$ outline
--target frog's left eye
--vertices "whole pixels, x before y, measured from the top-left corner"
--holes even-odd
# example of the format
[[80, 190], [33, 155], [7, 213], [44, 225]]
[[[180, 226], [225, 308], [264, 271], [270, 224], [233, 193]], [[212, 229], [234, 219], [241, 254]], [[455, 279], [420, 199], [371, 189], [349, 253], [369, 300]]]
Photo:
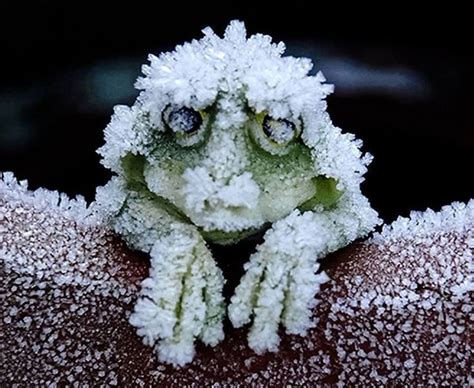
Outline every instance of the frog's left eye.
[[277, 119], [273, 118], [269, 115], [266, 115], [263, 120], [262, 125], [263, 132], [268, 136], [271, 140], [279, 145], [283, 145], [287, 144], [297, 137], [298, 133], [297, 132], [296, 125], [292, 122], [286, 119]]
[[163, 120], [167, 127], [173, 132], [178, 135], [190, 135], [198, 131], [201, 126], [203, 122], [201, 114], [197, 111], [191, 108], [185, 107], [180, 107], [172, 105], [168, 105], [163, 112], [162, 115]]
[[255, 115], [255, 120], [249, 128], [249, 135], [260, 148], [273, 155], [284, 155], [291, 151], [297, 143], [297, 140], [301, 132], [301, 123], [299, 119], [295, 122], [284, 118], [275, 118], [265, 112], [262, 112]]

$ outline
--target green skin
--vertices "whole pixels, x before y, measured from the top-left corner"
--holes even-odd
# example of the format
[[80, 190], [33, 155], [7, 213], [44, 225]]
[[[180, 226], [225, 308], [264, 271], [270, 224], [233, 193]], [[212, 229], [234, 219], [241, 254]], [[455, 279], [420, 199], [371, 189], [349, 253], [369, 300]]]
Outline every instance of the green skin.
[[[273, 155], [260, 147], [251, 130], [247, 127], [243, 132], [250, 162], [248, 168], [254, 180], [262, 190], [263, 195], [268, 194], [267, 201], [278, 201], [278, 192], [281, 181], [287, 177], [303, 176], [307, 177], [313, 175], [314, 163], [311, 157], [309, 149], [299, 139], [290, 145], [290, 151], [284, 155]], [[137, 192], [154, 202], [158, 208], [164, 210], [167, 214], [184, 223], [193, 224], [192, 220], [186, 215], [184, 211], [167, 199], [152, 192], [148, 187], [144, 177], [144, 172], [149, 163], [144, 156], [130, 153], [121, 159], [124, 176], [129, 190]], [[175, 175], [182, 175], [186, 167], [194, 167], [198, 165], [208, 137], [208, 132], [202, 142], [194, 146], [184, 148], [176, 142], [174, 133], [165, 132], [158, 135], [157, 142], [158, 146], [152, 154], [154, 160], [167, 160], [169, 168]], [[310, 194], [303, 198], [297, 208], [302, 211], [312, 210], [321, 205], [326, 209], [330, 209], [335, 205], [343, 193], [336, 188], [337, 180], [320, 175], [305, 179], [310, 180], [313, 187]], [[206, 231], [202, 228], [198, 227], [200, 233], [206, 241], [222, 245], [230, 245], [256, 233], [260, 229], [250, 229], [228, 232], [217, 230]], [[304, 196], [308, 191], [307, 181], [303, 189], [298, 195], [298, 186], [294, 188], [299, 197]], [[262, 115], [255, 115], [255, 120], [260, 124]], [[272, 143], [274, 147], [279, 147], [277, 143]]]

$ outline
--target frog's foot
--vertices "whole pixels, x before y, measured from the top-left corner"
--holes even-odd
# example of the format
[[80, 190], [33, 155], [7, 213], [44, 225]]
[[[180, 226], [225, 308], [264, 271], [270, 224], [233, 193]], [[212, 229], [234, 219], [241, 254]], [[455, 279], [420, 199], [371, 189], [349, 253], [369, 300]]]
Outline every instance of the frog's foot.
[[[312, 310], [316, 303], [315, 295], [319, 290], [321, 284], [328, 280], [326, 273], [317, 273], [319, 266], [317, 260], [326, 246], [327, 239], [325, 230], [320, 230], [319, 235], [312, 234], [315, 225], [309, 230], [305, 228], [307, 217], [295, 213], [286, 220], [279, 222], [265, 237], [265, 243], [258, 247], [258, 251], [250, 257], [250, 261], [245, 265], [246, 272], [236, 290], [229, 307], [229, 318], [235, 327], [243, 326], [253, 320], [248, 337], [249, 346], [258, 353], [277, 350], [280, 340], [278, 334], [278, 330], [280, 323], [285, 327], [287, 333], [304, 335], [312, 325]], [[294, 228], [298, 221], [302, 222], [300, 226]]]
[[319, 266], [314, 260], [299, 264], [297, 257], [274, 257], [260, 251], [252, 256], [250, 261], [246, 267], [247, 271], [238, 287], [229, 307], [229, 318], [235, 327], [240, 327], [250, 322], [253, 316], [253, 322], [248, 337], [249, 346], [256, 352], [260, 354], [266, 351], [277, 351], [280, 340], [278, 333], [279, 324], [283, 324], [287, 333], [304, 335], [312, 325], [311, 316], [312, 309], [316, 303], [315, 295], [319, 290], [320, 285], [328, 279], [325, 273], [315, 274]]
[[135, 326], [146, 344], [155, 344], [160, 360], [177, 366], [181, 366], [191, 361], [194, 355], [194, 340], [199, 337], [205, 344], [214, 346], [223, 339], [224, 335], [222, 322], [225, 311], [222, 289], [225, 280], [201, 237], [196, 231], [180, 230], [160, 239], [156, 242], [151, 251], [151, 264], [150, 277], [143, 282], [141, 296], [130, 319], [131, 324]]

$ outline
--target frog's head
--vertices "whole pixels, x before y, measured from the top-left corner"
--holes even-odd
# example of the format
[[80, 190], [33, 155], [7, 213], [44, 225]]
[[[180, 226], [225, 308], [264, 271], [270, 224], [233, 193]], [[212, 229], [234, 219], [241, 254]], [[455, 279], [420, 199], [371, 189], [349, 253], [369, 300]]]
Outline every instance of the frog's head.
[[132, 108], [118, 106], [105, 132], [106, 144], [98, 151], [103, 157], [103, 164], [125, 178], [130, 186], [145, 193], [197, 225], [206, 233], [244, 233], [285, 216], [296, 208], [306, 209], [331, 206], [341, 195], [359, 184], [370, 157], [361, 157], [360, 143], [333, 126], [327, 115], [325, 98], [332, 90], [332, 86], [325, 84], [323, 74], [309, 75], [313, 63], [307, 58], [282, 57], [285, 48], [282, 43], [274, 44], [268, 36], [257, 34], [247, 39], [244, 23], [233, 21], [222, 39], [206, 28], [201, 40], [179, 46], [172, 52], [150, 57], [151, 64], [143, 67], [144, 77], [138, 79], [137, 86], [142, 91]]

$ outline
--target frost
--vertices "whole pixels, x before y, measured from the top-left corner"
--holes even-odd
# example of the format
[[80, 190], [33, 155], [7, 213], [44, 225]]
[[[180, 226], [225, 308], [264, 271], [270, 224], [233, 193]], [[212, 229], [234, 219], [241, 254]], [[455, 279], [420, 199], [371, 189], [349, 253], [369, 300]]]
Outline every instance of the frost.
[[[150, 55], [150, 64], [143, 66], [144, 77], [138, 79], [136, 87], [142, 91], [136, 104], [131, 108], [118, 106], [106, 131], [106, 144], [98, 151], [103, 157], [103, 164], [117, 173], [120, 169], [119, 159], [128, 153], [148, 155], [154, 131], [163, 131], [162, 113], [169, 104], [204, 109], [216, 103], [217, 96], [240, 96], [257, 113], [265, 111], [275, 118], [285, 118], [296, 122], [303, 118], [304, 124], [303, 139], [314, 152], [318, 172], [339, 179], [341, 187], [357, 187], [371, 160], [370, 154], [363, 156], [359, 150], [362, 142], [354, 139], [353, 135], [341, 134], [341, 130], [333, 126], [326, 112], [325, 97], [333, 91], [332, 85], [325, 84], [325, 78], [320, 72], [313, 76], [308, 75], [313, 65], [309, 59], [284, 56], [285, 47], [283, 43], [274, 44], [269, 36], [257, 34], [247, 38], [243, 23], [234, 21], [227, 28], [224, 38], [220, 38], [210, 28], [204, 29], [205, 37], [176, 47], [175, 51], [162, 54], [158, 56]], [[217, 123], [221, 127], [226, 128], [242, 124], [242, 114], [237, 111], [232, 115], [227, 115], [224, 120]], [[225, 100], [219, 102], [221, 109], [228, 109]]]
[[90, 206], [105, 219], [113, 217], [120, 211], [126, 199], [125, 182], [119, 177], [113, 177], [107, 184], [96, 189], [96, 201]]
[[[187, 208], [192, 211], [198, 223], [200, 219], [206, 230], [212, 230], [214, 229], [226, 231], [239, 230], [260, 226], [265, 220], [258, 214], [257, 208], [260, 191], [259, 187], [254, 181], [250, 173], [246, 172], [240, 175], [234, 175], [226, 184], [221, 180], [216, 180], [211, 177], [206, 168], [198, 167], [194, 169], [188, 169], [183, 173], [184, 182], [184, 186], [183, 190], [185, 194]], [[245, 209], [244, 215], [240, 217], [236, 217], [232, 214], [234, 209], [238, 209], [242, 213]], [[233, 222], [226, 222], [233, 218]]]
[[[47, 210], [61, 211], [66, 218], [87, 224], [97, 224], [103, 222], [102, 218], [92, 207], [88, 206], [84, 198], [79, 196], [74, 199], [70, 199], [66, 195], [55, 191], [51, 191], [40, 188], [33, 192], [28, 190], [28, 184], [26, 180], [18, 181], [11, 172], [0, 172], [0, 195], [12, 203], [27, 204]], [[25, 211], [20, 207], [15, 210], [20, 214]], [[3, 214], [0, 209], [0, 222]]]
[[[407, 233], [416, 238], [422, 238], [428, 235], [445, 231], [456, 231], [463, 230], [468, 222], [474, 218], [474, 199], [466, 203], [455, 202], [450, 205], [445, 206], [438, 212], [429, 209], [424, 212], [412, 211], [409, 218], [400, 217], [390, 225], [385, 225], [380, 233], [374, 234], [372, 242], [383, 241], [387, 239], [395, 239], [405, 237]], [[433, 245], [430, 249], [435, 253], [439, 247]], [[468, 235], [468, 244], [473, 237], [472, 233]]]
[[[473, 199], [466, 204], [456, 202], [436, 212], [429, 209], [424, 212], [412, 212], [409, 218], [400, 218], [364, 243], [362, 251], [357, 255], [361, 261], [349, 263], [351, 268], [340, 269], [340, 275], [346, 279], [344, 285], [345, 295], [330, 305], [334, 314], [344, 312], [347, 316], [333, 317], [334, 325], [327, 334], [336, 340], [339, 347], [350, 352], [355, 347], [366, 347], [376, 354], [378, 362], [383, 362], [388, 370], [394, 371], [386, 374], [391, 381], [401, 384], [408, 382], [419, 383], [426, 378], [436, 376], [436, 381], [455, 380], [465, 380], [469, 373], [463, 364], [470, 356], [470, 345], [467, 335], [462, 340], [455, 335], [464, 333], [466, 320], [470, 310], [462, 308], [472, 304], [473, 277], [472, 270], [473, 253], [469, 246], [474, 224]], [[367, 372], [379, 368], [375, 363], [365, 371], [359, 366], [364, 365], [360, 357], [352, 357], [340, 379], [341, 384], [353, 377], [355, 381], [361, 382], [368, 377], [375, 378]], [[355, 312], [357, 319], [352, 318], [348, 308], [360, 301], [363, 305], [363, 311]], [[364, 277], [364, 283], [352, 278], [344, 272], [353, 270]], [[395, 358], [402, 353], [405, 360], [400, 362]], [[421, 375], [420, 370], [429, 371], [426, 375]], [[447, 377], [457, 366], [457, 371]], [[366, 329], [374, 327], [377, 332]]]
[[268, 350], [276, 352], [279, 342], [277, 330], [280, 318], [288, 333], [303, 335], [312, 327], [311, 312], [316, 303], [315, 296], [323, 283], [329, 280], [325, 273], [316, 274], [319, 268], [318, 259], [339, 248], [361, 235], [368, 233], [377, 221], [377, 214], [362, 200], [357, 200], [355, 195], [351, 197], [347, 195], [335, 210], [320, 214], [311, 212], [300, 214], [297, 210], [286, 218], [275, 223], [265, 235], [265, 241], [251, 257], [245, 268], [246, 272], [231, 301], [229, 308], [229, 317], [235, 327], [240, 327], [250, 322], [253, 313], [253, 324], [249, 333], [249, 344], [258, 354]]
[[[314, 324], [311, 316], [321, 284], [328, 281], [327, 275], [318, 272], [320, 258], [369, 233], [380, 221], [359, 187], [372, 156], [361, 153], [362, 142], [333, 125], [326, 111], [326, 98], [333, 90], [321, 73], [309, 75], [313, 65], [309, 59], [284, 56], [284, 43], [273, 43], [271, 37], [259, 34], [248, 37], [243, 22], [232, 21], [221, 38], [208, 27], [203, 32], [205, 37], [176, 47], [175, 51], [151, 56], [135, 86], [141, 91], [133, 107], [117, 106], [105, 133], [105, 144], [98, 150], [104, 166], [118, 174], [109, 184], [97, 190], [95, 209], [131, 247], [151, 254], [152, 268], [130, 321], [147, 344], [156, 346], [160, 358], [175, 365], [182, 365], [193, 360], [195, 339], [214, 345], [222, 339], [222, 279], [202, 236], [217, 243], [233, 243], [273, 222], [263, 242], [246, 266], [246, 272], [229, 308], [230, 319], [237, 327], [253, 320], [249, 335], [249, 345], [259, 353], [277, 350], [280, 341], [278, 330], [281, 323], [288, 333], [304, 335]], [[327, 179], [336, 185], [333, 206], [323, 204], [324, 190], [315, 183], [315, 179]], [[309, 202], [306, 213], [298, 211]]]
[[146, 117], [142, 113], [138, 105], [131, 108], [124, 106], [116, 106], [110, 122], [104, 131], [106, 143], [97, 151], [103, 158], [101, 162], [106, 167], [117, 173], [121, 171], [120, 160], [123, 157], [129, 152], [133, 154], [140, 154], [147, 155], [149, 151], [149, 147], [153, 140], [153, 134], [148, 130]]
[[[92, 365], [86, 361], [88, 349], [79, 340], [87, 336], [80, 332], [84, 326], [71, 324], [76, 321], [89, 321], [98, 324], [109, 311], [102, 309], [101, 298], [108, 298], [107, 306], [117, 314], [125, 315], [124, 304], [125, 296], [129, 298], [137, 292], [137, 285], [125, 282], [124, 278], [130, 279], [130, 273], [123, 272], [123, 254], [117, 244], [113, 245], [111, 231], [100, 214], [92, 207], [88, 207], [82, 198], [70, 199], [59, 193], [42, 189], [34, 191], [28, 190], [26, 181], [17, 181], [11, 173], [2, 173], [0, 177], [0, 212], [3, 216], [1, 223], [6, 229], [0, 229], [0, 293], [3, 297], [0, 307], [1, 334], [0, 353], [7, 356], [2, 359], [2, 383], [53, 385], [66, 380], [74, 382]], [[104, 352], [100, 352], [100, 362], [94, 363], [94, 368], [107, 371], [111, 369], [104, 358]], [[124, 300], [112, 301], [110, 297], [112, 290], [124, 289]], [[17, 365], [30, 365], [19, 371]], [[105, 330], [99, 335], [108, 336]], [[91, 349], [96, 347], [95, 341]]]
[[[315, 298], [318, 304], [312, 308], [313, 315], [307, 335], [281, 338], [281, 352], [258, 357], [246, 346], [242, 331], [230, 331], [223, 343], [211, 348], [193, 348], [197, 338], [213, 346], [222, 339], [222, 280], [207, 252], [190, 254], [190, 247], [202, 248], [200, 236], [187, 223], [176, 241], [164, 233], [152, 253], [153, 268], [140, 293], [140, 281], [148, 276], [148, 267], [140, 256], [125, 248], [104, 226], [81, 214], [77, 219], [54, 202], [38, 200], [35, 193], [18, 187], [27, 187], [6, 174], [9, 186], [1, 179], [0, 200], [1, 225], [5, 227], [0, 233], [0, 294], [4, 297], [0, 306], [2, 377], [6, 383], [49, 385], [60, 385], [67, 381], [72, 385], [147, 385], [186, 386], [198, 383], [205, 385], [325, 385], [329, 379], [339, 386], [351, 385], [431, 385], [466, 386], [470, 384], [472, 289], [472, 235], [474, 218], [467, 205], [451, 207], [449, 212], [457, 221], [432, 225], [434, 212], [418, 213], [406, 222], [426, 225], [417, 237], [406, 229], [398, 236], [380, 236], [372, 243], [356, 244], [348, 250], [348, 260], [328, 270], [329, 280], [317, 272], [318, 263], [305, 253], [326, 238], [317, 228], [334, 218], [334, 231], [343, 219], [342, 229], [350, 235], [368, 223], [355, 218], [366, 218], [369, 210], [361, 207], [365, 202], [350, 194], [341, 198], [340, 207], [320, 214], [294, 212], [288, 219], [275, 222], [267, 238], [270, 244], [259, 247], [259, 252], [277, 254], [274, 261], [261, 260], [267, 267], [247, 263], [247, 271], [257, 276], [270, 267], [269, 280], [278, 286], [278, 279], [287, 276], [286, 269], [296, 262], [307, 263], [297, 276], [306, 292], [315, 291], [314, 283], [306, 284], [316, 271], [318, 285], [324, 283]], [[178, 320], [176, 314], [168, 314], [176, 323], [176, 334], [160, 321], [153, 323], [153, 314], [170, 306], [176, 291], [184, 304], [192, 300], [202, 301], [186, 306], [186, 319]], [[138, 316], [137, 325], [143, 332], [152, 333], [157, 328], [171, 335], [168, 340], [153, 335], [147, 338], [164, 361], [177, 364], [186, 363], [196, 351], [193, 361], [183, 368], [172, 368], [157, 361], [152, 348], [137, 341], [135, 329], [128, 324], [129, 315]], [[256, 346], [277, 344], [280, 338], [267, 329], [275, 326], [273, 321], [258, 326], [262, 338], [254, 338]], [[280, 309], [276, 302], [281, 296], [269, 292], [261, 304], [267, 316], [272, 316], [271, 306]], [[294, 306], [297, 315], [307, 307], [305, 294]], [[299, 254], [284, 262], [278, 255], [291, 253], [290, 242]], [[152, 208], [134, 202], [136, 211], [153, 212]], [[337, 246], [345, 238], [342, 234], [329, 233]], [[207, 278], [205, 294], [195, 293]], [[142, 311], [137, 307], [147, 299], [151, 303]], [[309, 235], [317, 230], [321, 237], [314, 239]], [[151, 220], [139, 217], [142, 226]], [[184, 283], [177, 280], [184, 271]], [[159, 288], [159, 282], [166, 282], [167, 287]], [[180, 295], [180, 285], [188, 291]]]

